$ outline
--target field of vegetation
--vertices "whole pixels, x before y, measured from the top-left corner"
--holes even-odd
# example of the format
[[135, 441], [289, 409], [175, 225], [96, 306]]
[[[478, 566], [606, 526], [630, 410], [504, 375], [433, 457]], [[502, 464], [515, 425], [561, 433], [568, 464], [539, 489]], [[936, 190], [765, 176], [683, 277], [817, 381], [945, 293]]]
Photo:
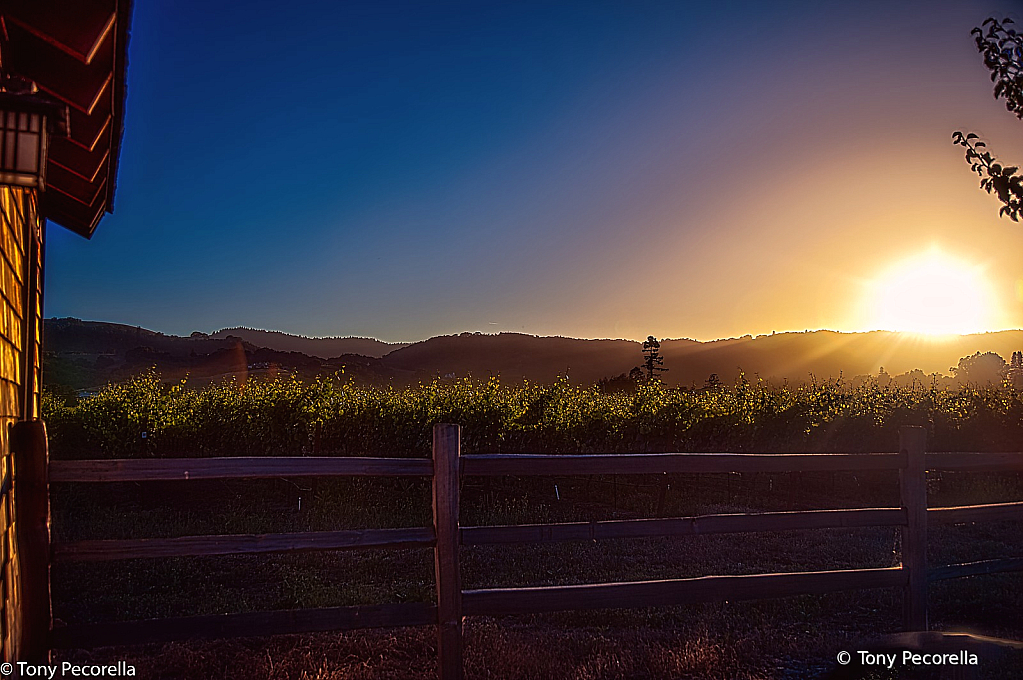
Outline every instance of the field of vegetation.
[[[229, 455], [370, 455], [428, 457], [433, 423], [461, 423], [464, 453], [702, 451], [761, 452], [894, 451], [901, 424], [926, 425], [930, 450], [1023, 451], [1023, 394], [1009, 386], [942, 389], [856, 386], [830, 380], [783, 387], [746, 379], [733, 386], [694, 391], [649, 384], [614, 393], [567, 383], [506, 385], [497, 380], [437, 382], [403, 390], [371, 389], [336, 379], [231, 382], [195, 390], [147, 374], [77, 402], [46, 396], [44, 407], [53, 458], [224, 456]], [[900, 593], [881, 590], [743, 603], [468, 620], [466, 661], [469, 677], [534, 678], [821, 678], [838, 651], [900, 627]], [[57, 564], [53, 569], [54, 616], [68, 623], [432, 599], [432, 563], [428, 549]], [[53, 529], [56, 541], [91, 539], [417, 526], [429, 523], [429, 489], [426, 481], [282, 479], [115, 485], [60, 484], [53, 487]], [[878, 528], [466, 548], [462, 559], [465, 588], [676, 578], [706, 575], [890, 566], [900, 561], [895, 531]], [[890, 507], [898, 504], [897, 477], [891, 473], [758, 474], [754, 475], [671, 475], [669, 492], [661, 498], [662, 479], [583, 477], [465, 480], [461, 524], [474, 525], [600, 519], [709, 513], [843, 507]], [[243, 641], [201, 642], [66, 654], [83, 659], [133, 659], [148, 677], [357, 678], [433, 677], [433, 631], [423, 628]], [[1015, 573], [943, 582], [931, 587], [932, 626], [1023, 639], [1023, 590]], [[1023, 555], [1018, 522], [942, 527], [932, 530], [929, 561], [939, 564]], [[928, 480], [931, 506], [1023, 500], [1020, 475], [948, 474]], [[987, 663], [983, 677], [1021, 677], [1019, 658]]]
[[498, 380], [438, 382], [400, 390], [361, 387], [338, 379], [301, 380], [297, 378], [224, 383], [192, 391], [185, 382], [168, 386], [151, 372], [74, 403], [48, 395], [43, 400], [53, 457], [251, 455], [303, 455], [315, 451], [349, 455], [428, 456], [432, 424], [451, 421], [463, 425], [463, 449], [470, 453], [498, 452], [777, 451], [890, 451], [896, 446], [899, 426], [916, 423], [930, 428], [929, 450], [1012, 450], [1023, 438], [1023, 393], [1009, 386], [932, 389], [923, 386], [882, 388], [870, 383], [852, 387], [840, 380], [814, 381], [798, 386], [776, 386], [744, 379], [729, 388], [694, 390], [639, 383], [634, 390], [608, 394], [595, 387], [574, 386], [563, 380], [550, 385], [524, 383], [505, 385]]

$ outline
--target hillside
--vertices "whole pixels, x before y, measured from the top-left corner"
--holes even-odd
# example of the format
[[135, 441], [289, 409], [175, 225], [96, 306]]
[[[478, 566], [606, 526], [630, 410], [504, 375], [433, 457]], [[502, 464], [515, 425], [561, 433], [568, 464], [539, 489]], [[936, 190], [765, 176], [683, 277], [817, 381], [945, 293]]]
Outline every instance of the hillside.
[[[327, 360], [295, 351], [256, 345], [230, 333], [215, 337], [197, 333], [187, 338], [154, 332], [146, 329], [118, 324], [65, 318], [44, 320], [44, 382], [49, 385], [59, 385], [76, 390], [87, 389], [122, 380], [154, 367], [169, 381], [187, 376], [194, 378], [297, 371], [305, 375], [332, 374], [341, 371], [365, 382], [381, 382], [392, 378], [390, 373], [379, 374], [379, 359], [348, 352]], [[367, 347], [366, 343], [354, 343], [352, 347]], [[278, 343], [278, 347], [286, 347], [287, 343]]]
[[[683, 339], [662, 340], [661, 351], [667, 371], [662, 377], [666, 385], [701, 385], [715, 372], [724, 383], [734, 382], [741, 373], [781, 381], [801, 382], [807, 380], [876, 375], [882, 367], [892, 377], [914, 370], [948, 376], [961, 358], [979, 352], [995, 352], [1007, 360], [1014, 351], [1023, 349], [1023, 331], [1016, 330], [936, 339], [890, 332], [847, 333], [819, 331], [736, 338], [705, 342]], [[465, 334], [432, 338], [390, 353], [381, 360], [383, 366], [434, 375], [458, 377], [499, 375], [514, 380], [524, 378], [544, 382], [566, 375], [574, 382], [586, 383], [627, 372], [642, 362], [641, 343], [627, 340], [587, 340], [559, 337], [539, 337], [513, 333], [491, 335]]]
[[[168, 378], [190, 375], [246, 374], [254, 370], [287, 370], [309, 375], [333, 373], [340, 370], [359, 381], [400, 386], [434, 378], [488, 377], [497, 374], [507, 381], [551, 382], [562, 375], [581, 385], [628, 372], [642, 362], [641, 343], [628, 340], [592, 340], [507, 333], [492, 335], [476, 333], [442, 336], [403, 346], [362, 338], [311, 339], [274, 332], [227, 329], [211, 335], [197, 334], [184, 338], [118, 324], [49, 318], [43, 327], [46, 356], [45, 380], [81, 389], [120, 379], [154, 366]], [[663, 340], [660, 347], [666, 369], [662, 380], [670, 386], [703, 385], [712, 373], [725, 383], [733, 383], [741, 372], [779, 381], [802, 382], [813, 376], [817, 379], [877, 375], [882, 366], [891, 377], [919, 369], [918, 379], [934, 373], [948, 376], [960, 358], [979, 352], [995, 352], [1007, 360], [1013, 352], [1023, 348], [1023, 331], [1016, 330], [936, 339], [889, 332], [849, 333], [818, 331], [700, 342], [686, 339]], [[347, 348], [351, 350], [324, 358], [328, 348]], [[289, 349], [304, 346], [317, 354]]]
[[213, 339], [225, 339], [231, 337], [236, 337], [257, 347], [263, 347], [283, 352], [299, 352], [309, 356], [324, 359], [349, 354], [379, 358], [394, 350], [406, 347], [409, 343], [386, 343], [372, 338], [352, 337], [340, 337], [312, 338], [293, 335], [277, 331], [270, 331], [236, 327], [218, 331], [208, 336]]
[[398, 369], [418, 371], [430, 375], [460, 377], [468, 376], [483, 377], [498, 375], [515, 380], [525, 378], [533, 381], [548, 382], [560, 376], [568, 376], [573, 382], [591, 383], [607, 376], [629, 371], [641, 359], [639, 342], [624, 340], [585, 340], [561, 337], [540, 337], [515, 333], [492, 335], [463, 333], [455, 336], [440, 336], [394, 351], [382, 359], [383, 365]]
[[934, 373], [948, 375], [961, 358], [979, 352], [994, 352], [1008, 361], [1014, 351], [1023, 349], [1023, 331], [1013, 330], [933, 339], [909, 334], [880, 331], [861, 333], [843, 333], [824, 330], [800, 333], [789, 333], [705, 342], [667, 340], [661, 343], [661, 351], [670, 370], [665, 381], [670, 384], [702, 384], [712, 372], [726, 382], [734, 381], [741, 369], [747, 375], [758, 375], [765, 378], [802, 381], [812, 376], [819, 379], [876, 375], [882, 367], [892, 377], [917, 369], [928, 375]]

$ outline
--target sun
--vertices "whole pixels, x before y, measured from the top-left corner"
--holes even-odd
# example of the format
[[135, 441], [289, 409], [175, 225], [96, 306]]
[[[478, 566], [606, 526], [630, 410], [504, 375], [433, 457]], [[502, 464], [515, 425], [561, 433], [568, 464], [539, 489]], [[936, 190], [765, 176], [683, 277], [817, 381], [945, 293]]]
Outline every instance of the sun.
[[994, 295], [982, 267], [971, 265], [935, 249], [924, 254], [901, 261], [870, 283], [868, 295], [870, 310], [871, 326], [876, 329], [910, 332], [932, 335], [965, 334], [988, 331], [992, 328]]

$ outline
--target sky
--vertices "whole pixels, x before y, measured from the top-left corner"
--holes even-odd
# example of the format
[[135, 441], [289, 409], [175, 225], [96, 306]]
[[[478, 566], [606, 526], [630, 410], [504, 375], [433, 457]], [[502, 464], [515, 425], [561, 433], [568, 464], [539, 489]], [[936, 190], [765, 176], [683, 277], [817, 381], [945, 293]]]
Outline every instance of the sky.
[[126, 323], [176, 335], [241, 326], [312, 336], [366, 336], [394, 342], [471, 331], [604, 338], [687, 337], [701, 340], [820, 328], [847, 331], [892, 328], [918, 314], [903, 330], [982, 331], [1023, 326], [1023, 226], [998, 217], [999, 202], [982, 191], [950, 134], [957, 129], [979, 133], [996, 156], [1023, 166], [1023, 124], [998, 101], [969, 31], [989, 16], [1023, 18], [1019, 2], [355, 2], [317, 1], [222, 3], [153, 0], [134, 4], [129, 51], [126, 116], [114, 208], [89, 241], [52, 224], [47, 229], [45, 315]]

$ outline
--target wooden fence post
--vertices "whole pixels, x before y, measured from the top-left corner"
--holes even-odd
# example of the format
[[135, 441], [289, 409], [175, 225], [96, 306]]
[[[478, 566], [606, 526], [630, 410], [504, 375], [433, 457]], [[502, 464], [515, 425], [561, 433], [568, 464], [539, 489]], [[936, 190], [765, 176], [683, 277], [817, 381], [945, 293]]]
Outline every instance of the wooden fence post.
[[463, 676], [462, 633], [462, 591], [459, 555], [459, 529], [460, 427], [455, 424], [435, 424], [433, 432], [433, 512], [435, 536], [435, 576], [437, 596], [438, 636], [438, 672], [440, 680], [461, 680]]
[[48, 455], [45, 425], [40, 419], [14, 423], [11, 428], [11, 446], [14, 460], [13, 489], [15, 508], [15, 546], [20, 575], [20, 635], [14, 644], [19, 660], [31, 663], [48, 663], [51, 614], [49, 552], [50, 548], [48, 483], [47, 474]]
[[928, 578], [927, 551], [927, 494], [925, 457], [926, 439], [926, 429], [919, 426], [902, 426], [900, 430], [900, 452], [905, 458], [905, 465], [900, 471], [901, 503], [906, 512], [907, 526], [902, 528], [902, 566], [908, 573], [908, 582], [904, 591], [904, 628], [908, 631], [924, 631], [928, 630], [927, 611]]

